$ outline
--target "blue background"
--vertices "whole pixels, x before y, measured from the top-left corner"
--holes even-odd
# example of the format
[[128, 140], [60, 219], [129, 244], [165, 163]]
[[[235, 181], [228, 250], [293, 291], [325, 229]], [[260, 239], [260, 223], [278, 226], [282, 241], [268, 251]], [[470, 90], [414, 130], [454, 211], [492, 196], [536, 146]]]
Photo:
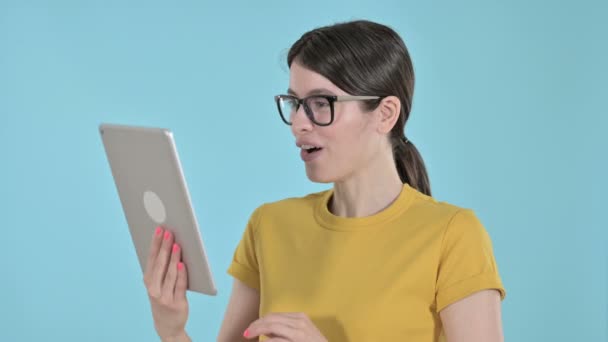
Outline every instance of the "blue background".
[[187, 329], [196, 341], [214, 341], [227, 303], [232, 280], [225, 271], [251, 212], [261, 203], [320, 190], [328, 186], [309, 182], [289, 131], [280, 120], [271, 97], [287, 89], [286, 51], [303, 32], [318, 26], [361, 17], [394, 26], [403, 37], [413, 57], [417, 80], [413, 111], [406, 131], [427, 162], [435, 198], [475, 209], [490, 233], [508, 295], [502, 310], [507, 341], [607, 341], [607, 268], [605, 211], [608, 167], [606, 147], [608, 76], [608, 6], [606, 1], [513, 1], [498, 3], [483, 1], [375, 1], [356, 2], [218, 1], [153, 2], [149, 1], [0, 1], [0, 209], [2, 228], [0, 255], [0, 341], [147, 341], [156, 339], [141, 273], [97, 129], [101, 121], [172, 128], [219, 289], [217, 298], [190, 293], [191, 314]]

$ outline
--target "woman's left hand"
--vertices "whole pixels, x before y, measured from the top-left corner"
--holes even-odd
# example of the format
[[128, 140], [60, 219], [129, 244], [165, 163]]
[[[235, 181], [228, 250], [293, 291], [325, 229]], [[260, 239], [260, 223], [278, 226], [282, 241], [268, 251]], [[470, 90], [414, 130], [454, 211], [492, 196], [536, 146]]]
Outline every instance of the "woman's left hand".
[[255, 338], [262, 335], [269, 337], [265, 342], [327, 342], [327, 340], [304, 313], [271, 313], [251, 323], [247, 330], [245, 330], [244, 336], [248, 339]]

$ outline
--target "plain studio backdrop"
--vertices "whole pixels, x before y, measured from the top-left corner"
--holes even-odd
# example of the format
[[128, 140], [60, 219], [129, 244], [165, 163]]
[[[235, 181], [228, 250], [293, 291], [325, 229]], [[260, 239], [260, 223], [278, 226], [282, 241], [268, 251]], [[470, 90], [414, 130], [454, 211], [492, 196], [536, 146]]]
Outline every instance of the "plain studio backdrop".
[[219, 292], [217, 298], [190, 293], [191, 313], [187, 329], [196, 341], [214, 341], [227, 304], [233, 278], [225, 273], [250, 213], [261, 203], [329, 188], [309, 181], [289, 130], [280, 120], [272, 96], [286, 91], [289, 76], [285, 60], [287, 49], [303, 33], [315, 27], [353, 19], [369, 19], [393, 26], [402, 36], [412, 56], [416, 74], [414, 104], [407, 132], [427, 163], [435, 198], [475, 210], [491, 235], [500, 272], [508, 293], [502, 309], [507, 341], [607, 341], [607, 319], [606, 198], [607, 152], [608, 6], [606, 1], [508, 1], [501, 4], [484, 1], [278, 1], [260, 2], [244, 1], [0, 1], [0, 208], [2, 231], [0, 254], [0, 341], [154, 341], [156, 337], [142, 276], [97, 127], [102, 122], [166, 127], [173, 130]]

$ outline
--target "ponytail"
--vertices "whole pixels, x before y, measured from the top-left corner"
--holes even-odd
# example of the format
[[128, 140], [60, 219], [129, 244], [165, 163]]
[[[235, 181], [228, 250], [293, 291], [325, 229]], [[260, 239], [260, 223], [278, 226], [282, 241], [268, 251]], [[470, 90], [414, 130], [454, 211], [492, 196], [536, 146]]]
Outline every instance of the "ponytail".
[[425, 194], [431, 197], [431, 190], [428, 176], [425, 165], [421, 156], [416, 147], [405, 137], [402, 137], [393, 141], [394, 151], [394, 156], [396, 167], [402, 182], [408, 184], [412, 187]]

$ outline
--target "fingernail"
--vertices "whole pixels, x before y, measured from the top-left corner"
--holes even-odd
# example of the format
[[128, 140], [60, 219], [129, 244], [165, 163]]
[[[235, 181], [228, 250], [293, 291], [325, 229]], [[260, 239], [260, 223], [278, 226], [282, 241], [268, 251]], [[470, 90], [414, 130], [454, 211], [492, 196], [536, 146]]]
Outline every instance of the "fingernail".
[[178, 244], [174, 243], [173, 247], [173, 251], [174, 253], [179, 251], [179, 247]]
[[244, 332], [243, 336], [246, 337], [250, 336], [249, 335], [249, 331], [247, 328]]
[[178, 270], [182, 270], [184, 267], [183, 263], [181, 262], [179, 262], [177, 266]]
[[164, 235], [164, 239], [167, 240], [169, 240], [170, 236], [170, 232], [168, 231], [166, 231]]
[[156, 236], [160, 236], [162, 232], [162, 229], [159, 225], [156, 229], [155, 234]]

